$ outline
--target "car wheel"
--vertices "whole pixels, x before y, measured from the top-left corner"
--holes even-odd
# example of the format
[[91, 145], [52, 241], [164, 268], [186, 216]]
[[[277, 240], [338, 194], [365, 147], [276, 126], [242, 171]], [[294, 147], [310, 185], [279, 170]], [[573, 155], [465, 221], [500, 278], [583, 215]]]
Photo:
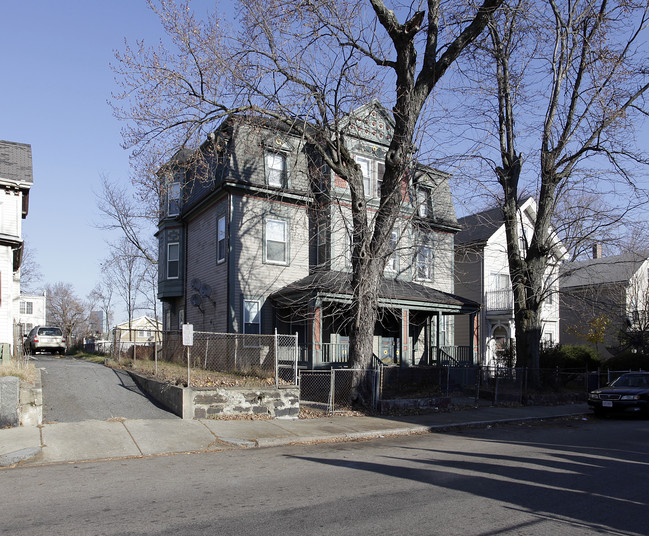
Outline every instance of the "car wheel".
[[604, 417], [606, 413], [604, 409], [600, 407], [593, 407], [594, 416], [598, 418], [602, 418]]

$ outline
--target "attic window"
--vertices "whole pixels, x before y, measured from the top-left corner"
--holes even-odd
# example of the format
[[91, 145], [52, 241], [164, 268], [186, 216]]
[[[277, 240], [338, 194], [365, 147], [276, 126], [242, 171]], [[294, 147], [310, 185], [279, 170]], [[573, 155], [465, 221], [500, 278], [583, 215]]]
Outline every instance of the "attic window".
[[282, 153], [273, 152], [267, 151], [265, 157], [265, 163], [266, 181], [269, 186], [283, 188], [287, 187], [287, 160], [286, 155]]
[[433, 197], [431, 189], [423, 186], [418, 186], [416, 191], [417, 211], [418, 215], [423, 218], [430, 218], [434, 217], [434, 212]]

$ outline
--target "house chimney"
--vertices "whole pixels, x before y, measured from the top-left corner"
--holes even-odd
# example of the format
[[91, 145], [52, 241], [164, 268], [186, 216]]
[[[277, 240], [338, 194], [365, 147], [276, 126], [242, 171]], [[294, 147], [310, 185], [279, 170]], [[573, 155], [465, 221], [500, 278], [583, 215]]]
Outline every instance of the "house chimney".
[[602, 245], [600, 244], [594, 244], [592, 249], [592, 253], [593, 259], [600, 259], [603, 257], [602, 250]]

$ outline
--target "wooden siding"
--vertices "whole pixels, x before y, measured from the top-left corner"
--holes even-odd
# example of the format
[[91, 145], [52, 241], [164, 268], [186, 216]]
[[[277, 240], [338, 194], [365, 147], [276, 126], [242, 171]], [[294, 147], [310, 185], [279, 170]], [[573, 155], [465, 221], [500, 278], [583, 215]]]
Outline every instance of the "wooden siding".
[[[226, 262], [217, 263], [217, 220], [222, 216], [228, 217], [228, 202], [226, 197], [217, 202], [187, 222], [187, 257], [189, 261], [187, 265], [187, 307], [186, 316], [187, 322], [194, 324], [194, 330], [221, 332], [227, 331], [227, 259], [228, 255], [226, 246]], [[200, 306], [192, 304], [191, 298], [194, 294], [201, 298]], [[228, 228], [226, 223], [226, 237]], [[210, 291], [208, 296], [206, 290]]]
[[[272, 309], [264, 304], [267, 297], [274, 292], [295, 281], [307, 276], [309, 272], [309, 227], [306, 207], [258, 198], [251, 196], [234, 196], [232, 203], [232, 230], [230, 234], [233, 269], [231, 281], [231, 305], [235, 331], [241, 331], [242, 311], [243, 299], [259, 299], [262, 304], [262, 333], [272, 333], [274, 323]], [[263, 253], [265, 230], [265, 222], [268, 216], [288, 222], [288, 256], [289, 262], [285, 265], [265, 262]]]

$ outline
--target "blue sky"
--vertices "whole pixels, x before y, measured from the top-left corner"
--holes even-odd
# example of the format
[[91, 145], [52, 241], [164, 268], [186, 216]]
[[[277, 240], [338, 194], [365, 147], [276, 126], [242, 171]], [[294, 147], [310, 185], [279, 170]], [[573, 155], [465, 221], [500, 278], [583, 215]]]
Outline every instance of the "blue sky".
[[[113, 50], [122, 48], [125, 37], [132, 41], [143, 38], [147, 44], [156, 44], [162, 34], [156, 14], [148, 9], [146, 0], [23, 0], [3, 3], [0, 36], [0, 139], [31, 144], [33, 153], [34, 183], [30, 199], [30, 214], [24, 222], [23, 234], [43, 274], [43, 283], [71, 282], [80, 297], [85, 297], [101, 278], [100, 263], [107, 254], [107, 242], [112, 237], [95, 227], [99, 220], [96, 197], [100, 193], [102, 175], [114, 182], [129, 183], [129, 153], [121, 148], [120, 124], [113, 116], [107, 101], [115, 87], [109, 64], [113, 59]], [[191, 2], [200, 11], [214, 3], [209, 0]]]
[[159, 39], [160, 31], [156, 15], [149, 10], [144, 0], [65, 0], [58, 2], [39, 0], [24, 0], [20, 2], [3, 2], [0, 38], [1, 59], [0, 108], [0, 139], [31, 144], [33, 156], [34, 183], [30, 197], [30, 210], [22, 231], [43, 274], [43, 283], [71, 282], [80, 297], [84, 298], [101, 278], [100, 263], [106, 254], [108, 235], [95, 227], [98, 220], [96, 196], [101, 190], [101, 175], [127, 183], [129, 174], [128, 152], [121, 148], [120, 124], [113, 116], [107, 101], [115, 87], [109, 64], [113, 58], [113, 51], [122, 47], [124, 37], [133, 40], [143, 38], [153, 45]]

